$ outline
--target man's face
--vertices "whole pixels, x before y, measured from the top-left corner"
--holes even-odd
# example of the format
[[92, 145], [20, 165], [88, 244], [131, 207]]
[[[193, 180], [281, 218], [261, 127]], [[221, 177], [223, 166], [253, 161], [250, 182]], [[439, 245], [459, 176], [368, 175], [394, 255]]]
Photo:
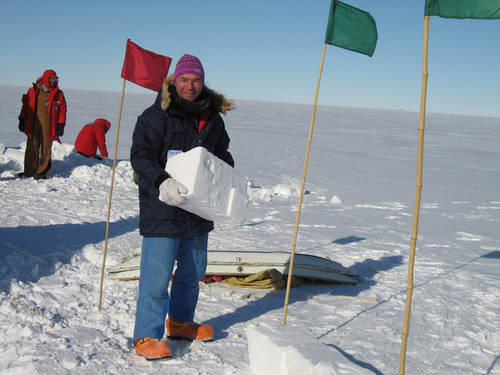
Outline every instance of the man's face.
[[185, 74], [178, 77], [175, 82], [174, 85], [176, 89], [178, 95], [182, 98], [189, 101], [194, 101], [200, 94], [203, 88], [203, 84], [202, 80], [199, 76], [192, 74]]
[[58, 84], [58, 78], [56, 77], [49, 77], [49, 81], [50, 87], [56, 87]]

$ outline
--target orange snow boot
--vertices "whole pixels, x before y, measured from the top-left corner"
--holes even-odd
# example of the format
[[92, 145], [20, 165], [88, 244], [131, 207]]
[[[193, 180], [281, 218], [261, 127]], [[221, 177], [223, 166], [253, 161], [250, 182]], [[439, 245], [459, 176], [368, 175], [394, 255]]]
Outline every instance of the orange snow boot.
[[165, 358], [170, 357], [172, 354], [169, 345], [165, 341], [148, 337], [144, 337], [146, 338], [139, 339], [135, 341], [135, 348], [136, 354], [143, 357], [148, 360], [153, 360]]
[[166, 324], [166, 328], [167, 332], [169, 338], [176, 339], [183, 339], [203, 341], [208, 341], [213, 340], [214, 336], [212, 326], [206, 324], [202, 325], [191, 322], [181, 322], [168, 317]]

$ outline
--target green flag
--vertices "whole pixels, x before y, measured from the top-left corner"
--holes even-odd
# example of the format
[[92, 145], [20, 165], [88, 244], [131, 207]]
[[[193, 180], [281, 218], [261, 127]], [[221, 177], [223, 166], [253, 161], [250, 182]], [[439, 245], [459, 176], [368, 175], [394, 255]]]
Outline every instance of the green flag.
[[457, 18], [464, 19], [462, 18], [483, 19], [500, 19], [500, 0], [426, 0], [425, 7], [425, 16], [436, 16], [448, 18]]
[[328, 24], [325, 37], [325, 43], [368, 55], [372, 56], [375, 50], [378, 36], [375, 21], [371, 15], [367, 12], [354, 7], [337, 0], [332, 0], [330, 10]]

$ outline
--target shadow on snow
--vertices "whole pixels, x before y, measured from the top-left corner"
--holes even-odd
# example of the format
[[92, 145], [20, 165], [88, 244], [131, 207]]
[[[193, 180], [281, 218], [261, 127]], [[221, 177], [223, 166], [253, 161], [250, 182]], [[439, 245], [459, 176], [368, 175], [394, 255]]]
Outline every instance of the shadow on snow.
[[[0, 227], [0, 290], [9, 293], [11, 281], [15, 280], [26, 283], [38, 281], [41, 277], [53, 274], [60, 265], [71, 263], [71, 258], [89, 244], [99, 244], [105, 240], [106, 222], [89, 223], [89, 222], [74, 224], [62, 224], [43, 226], [24, 226], [4, 228]], [[138, 228], [138, 217], [133, 217], [110, 223], [109, 239], [133, 231]]]
[[[291, 290], [289, 300], [288, 306], [292, 305], [297, 302], [304, 301], [319, 295], [329, 295], [355, 297], [365, 290], [376, 284], [372, 277], [378, 272], [385, 271], [403, 264], [403, 256], [387, 256], [377, 260], [367, 259], [348, 268], [351, 271], [360, 275], [360, 283], [356, 285], [328, 284], [304, 284]], [[213, 318], [203, 323], [213, 325], [216, 333], [216, 340], [222, 339], [228, 335], [227, 330], [234, 325], [252, 320], [273, 310], [283, 309], [285, 294], [285, 290], [275, 290], [268, 293], [261, 298], [251, 301], [231, 312]], [[361, 367], [371, 371], [375, 374], [382, 374], [380, 371], [370, 364], [357, 359], [352, 355], [347, 353], [337, 346], [331, 345], [352, 362]], [[326, 336], [357, 317], [357, 316], [318, 337], [320, 339]], [[372, 307], [366, 310], [370, 310], [379, 306], [381, 302]], [[359, 241], [363, 239], [356, 239]]]
[[[274, 290], [269, 292], [261, 298], [251, 301], [245, 305], [237, 308], [236, 310], [216, 317], [206, 322], [213, 325], [216, 332], [219, 332], [217, 339], [227, 336], [226, 330], [236, 324], [249, 321], [270, 311], [283, 308], [285, 290]], [[372, 272], [368, 272], [369, 276], [362, 275], [360, 284], [354, 285], [332, 284], [325, 283], [303, 284], [291, 290], [290, 295], [289, 305], [297, 302], [306, 300], [318, 295], [344, 295], [353, 297], [377, 283], [371, 278], [376, 274]], [[376, 268], [379, 271], [383, 271], [402, 265], [402, 256], [389, 256], [376, 260], [368, 259], [360, 263], [357, 263], [347, 269], [350, 271], [358, 273], [363, 270]]]

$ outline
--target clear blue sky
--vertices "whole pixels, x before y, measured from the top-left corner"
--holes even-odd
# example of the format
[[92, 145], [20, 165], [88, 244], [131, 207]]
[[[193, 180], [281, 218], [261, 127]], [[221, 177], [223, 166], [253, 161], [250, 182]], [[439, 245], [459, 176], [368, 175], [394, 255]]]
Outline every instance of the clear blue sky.
[[[147, 49], [172, 57], [174, 65], [183, 52], [199, 56], [205, 68], [207, 84], [231, 98], [313, 104], [316, 85], [328, 15], [330, 0], [299, 1], [291, 0], [218, 1], [214, 0], [142, 1], [0, 0], [2, 47], [0, 51], [0, 84], [28, 86], [47, 68], [53, 68], [59, 74], [61, 88], [120, 91], [122, 83], [120, 76], [127, 38]], [[370, 12], [377, 22], [379, 38], [374, 56], [370, 57], [331, 46], [327, 49], [319, 96], [319, 105], [419, 110], [422, 69], [423, 15], [424, 0], [344, 0], [349, 4]], [[500, 20], [454, 20], [432, 17], [430, 26], [428, 91], [427, 110], [431, 112], [500, 116]], [[140, 87], [127, 82], [127, 92], [145, 92]]]

